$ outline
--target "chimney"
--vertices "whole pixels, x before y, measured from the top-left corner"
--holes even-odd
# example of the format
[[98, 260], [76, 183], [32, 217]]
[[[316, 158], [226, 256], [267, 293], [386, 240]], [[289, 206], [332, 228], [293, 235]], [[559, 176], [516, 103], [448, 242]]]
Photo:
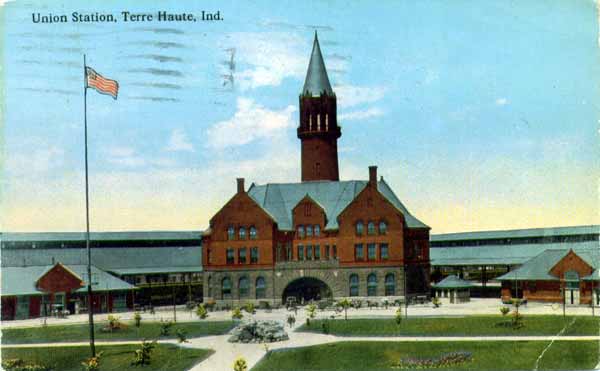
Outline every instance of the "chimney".
[[369, 166], [369, 184], [374, 185], [378, 184], [377, 183], [377, 166]]
[[237, 178], [237, 193], [244, 193], [245, 191], [244, 182], [244, 178]]

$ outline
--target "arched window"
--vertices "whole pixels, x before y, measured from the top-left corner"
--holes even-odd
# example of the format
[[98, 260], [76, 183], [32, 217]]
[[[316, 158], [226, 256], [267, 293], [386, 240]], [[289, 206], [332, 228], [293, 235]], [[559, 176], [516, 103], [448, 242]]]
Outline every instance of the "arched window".
[[257, 239], [257, 231], [256, 227], [252, 226], [251, 226], [249, 230], [249, 233], [250, 239]]
[[349, 278], [349, 296], [358, 296], [359, 294], [359, 278], [357, 274], [351, 274]]
[[388, 273], [385, 277], [385, 295], [388, 296], [394, 296], [395, 294], [396, 285], [395, 280], [395, 275], [392, 273]]
[[571, 270], [566, 272], [565, 272], [564, 276], [566, 283], [567, 289], [579, 289], [580, 283], [580, 278], [578, 272], [574, 271], [575, 270]]
[[387, 233], [387, 223], [384, 221], [380, 221], [379, 226], [379, 234], [381, 234], [383, 235]]
[[239, 287], [239, 296], [240, 298], [244, 298], [248, 297], [249, 291], [249, 279], [245, 276], [244, 276], [240, 278], [238, 283]]
[[319, 225], [315, 225], [314, 228], [314, 234], [316, 237], [320, 236], [320, 227]]
[[308, 237], [312, 237], [313, 234], [313, 230], [311, 225], [307, 225], [306, 228], [306, 236]]
[[367, 296], [376, 296], [377, 294], [377, 277], [375, 273], [372, 273], [368, 275], [367, 280]]
[[362, 235], [364, 232], [364, 226], [362, 221], [358, 221], [356, 224], [356, 234], [358, 235]]
[[225, 277], [222, 281], [222, 285], [221, 289], [222, 295], [222, 299], [231, 299], [231, 289], [232, 285], [231, 284], [231, 280], [229, 277]]
[[298, 225], [300, 226], [297, 226], [297, 230], [298, 238], [304, 238], [304, 227], [302, 225]]
[[246, 239], [246, 229], [244, 227], [240, 227], [239, 230], [239, 239], [242, 240]]
[[229, 226], [227, 230], [228, 241], [229, 240], [233, 240], [235, 236], [235, 230], [233, 226]]
[[266, 294], [265, 295], [266, 287], [266, 283], [264, 278], [259, 276], [256, 280], [256, 285], [255, 289], [256, 293], [256, 299], [258, 299], [265, 298]]
[[367, 233], [370, 235], [374, 235], [375, 233], [375, 226], [374, 222], [370, 221], [368, 223], [367, 229]]

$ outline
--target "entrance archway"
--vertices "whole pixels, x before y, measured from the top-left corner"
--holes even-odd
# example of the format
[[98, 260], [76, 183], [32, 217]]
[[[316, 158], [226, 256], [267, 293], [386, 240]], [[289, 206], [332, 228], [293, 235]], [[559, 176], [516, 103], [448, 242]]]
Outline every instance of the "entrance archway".
[[332, 291], [326, 283], [316, 278], [310, 277], [304, 277], [293, 280], [289, 283], [283, 291], [282, 300], [285, 303], [289, 297], [295, 297], [297, 303], [305, 303], [313, 300], [317, 301], [332, 298]]

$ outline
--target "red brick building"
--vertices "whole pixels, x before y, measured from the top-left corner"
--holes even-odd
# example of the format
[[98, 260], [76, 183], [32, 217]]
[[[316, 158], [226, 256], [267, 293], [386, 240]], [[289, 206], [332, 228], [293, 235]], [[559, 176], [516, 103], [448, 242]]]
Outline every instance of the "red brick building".
[[296, 132], [301, 142], [301, 183], [251, 185], [246, 191], [244, 179], [237, 179], [237, 193], [210, 219], [210, 227], [202, 236], [204, 276], [204, 300], [214, 300], [223, 304], [256, 301], [281, 302], [291, 296], [304, 300], [350, 297], [402, 299], [407, 295], [429, 295], [429, 227], [411, 215], [383, 178], [377, 179], [377, 166], [369, 167], [368, 180], [339, 180], [337, 141], [342, 132], [337, 120], [337, 99], [329, 81], [316, 35], [304, 87], [300, 96], [300, 124]]

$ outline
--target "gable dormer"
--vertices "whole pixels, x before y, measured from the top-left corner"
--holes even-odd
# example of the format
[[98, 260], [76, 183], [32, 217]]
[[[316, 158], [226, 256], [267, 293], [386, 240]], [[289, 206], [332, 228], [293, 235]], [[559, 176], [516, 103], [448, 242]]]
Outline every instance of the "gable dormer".
[[324, 208], [317, 202], [307, 194], [296, 204], [292, 210], [292, 222], [295, 230], [297, 231], [299, 226], [303, 226], [306, 233], [306, 227], [310, 226], [313, 230], [311, 234], [314, 235], [315, 226], [318, 226], [319, 234], [324, 230], [327, 223], [326, 213]]
[[584, 277], [590, 275], [594, 270], [592, 266], [584, 260], [571, 249], [571, 250], [551, 268], [549, 272], [552, 275], [557, 277], [561, 279], [565, 279], [565, 273], [568, 272], [573, 271], [577, 272], [579, 277]]

